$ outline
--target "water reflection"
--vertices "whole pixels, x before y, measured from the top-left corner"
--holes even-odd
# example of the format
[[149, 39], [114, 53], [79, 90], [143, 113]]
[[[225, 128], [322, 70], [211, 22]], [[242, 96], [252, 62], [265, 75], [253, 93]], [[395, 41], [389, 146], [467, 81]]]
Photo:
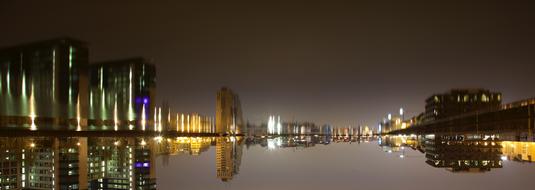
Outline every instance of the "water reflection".
[[0, 164], [2, 168], [0, 175], [0, 185], [6, 189], [84, 189], [156, 189], [155, 172], [153, 166], [155, 153], [152, 149], [150, 144], [141, 145], [141, 138], [111, 138], [89, 137], [74, 138], [44, 137], [21, 137], [11, 138], [5, 137], [0, 139], [2, 146], [0, 151], [2, 160]]
[[388, 153], [399, 152], [402, 159], [405, 154], [405, 148], [411, 148], [419, 151], [425, 155], [426, 162], [429, 166], [437, 168], [444, 168], [449, 171], [454, 172], [467, 172], [478, 173], [490, 171], [493, 169], [503, 168], [503, 161], [509, 160], [523, 162], [531, 162], [535, 151], [535, 142], [505, 141], [500, 139], [512, 139], [505, 134], [464, 134], [460, 135], [428, 134], [429, 135], [418, 136], [414, 135], [410, 136], [403, 135], [389, 136], [383, 136], [378, 141], [383, 150]]
[[332, 143], [354, 143], [367, 142], [373, 140], [372, 138], [360, 138], [321, 136], [310, 136], [251, 137], [247, 138], [239, 136], [213, 137], [176, 137], [170, 138], [160, 137], [0, 137], [0, 144], [0, 172], [0, 186], [4, 189], [145, 189], [157, 189], [157, 184], [155, 164], [157, 157], [161, 157], [166, 166], [169, 162], [169, 158], [173, 156], [198, 156], [215, 146], [216, 177], [225, 183], [234, 179], [239, 173], [244, 146], [249, 147], [258, 145], [269, 150], [289, 148], [302, 149], [313, 147], [318, 144], [328, 145]]
[[533, 159], [535, 155], [535, 142], [527, 142], [507, 141], [503, 141], [502, 144], [503, 150], [502, 148], [503, 154], [502, 159], [505, 160], [510, 160], [522, 162], [533, 162]]
[[484, 138], [483, 135], [469, 135], [449, 136], [443, 135], [445, 136], [428, 136], [433, 137], [425, 140], [426, 163], [434, 167], [441, 168], [445, 168], [453, 172], [482, 172], [489, 171], [494, 168], [502, 168], [502, 161], [500, 157], [502, 153], [502, 148], [497, 138]]

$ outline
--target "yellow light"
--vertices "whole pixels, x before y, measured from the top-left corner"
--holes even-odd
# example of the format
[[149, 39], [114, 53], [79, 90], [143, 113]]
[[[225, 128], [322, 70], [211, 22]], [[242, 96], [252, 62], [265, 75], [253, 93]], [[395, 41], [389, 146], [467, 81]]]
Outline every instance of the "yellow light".
[[142, 127], [142, 131], [145, 131], [146, 129], [146, 117], [145, 104], [143, 104], [142, 109], [141, 123]]
[[113, 130], [118, 131], [118, 125], [119, 121], [118, 120], [117, 105], [117, 101], [116, 99], [114, 106], [114, 125], [115, 123], [114, 128], [115, 129]]
[[37, 130], [37, 127], [35, 123], [36, 114], [35, 113], [35, 107], [34, 92], [34, 88], [33, 83], [31, 87], [30, 103], [30, 115], [31, 123], [30, 130], [35, 131], [33, 130]]

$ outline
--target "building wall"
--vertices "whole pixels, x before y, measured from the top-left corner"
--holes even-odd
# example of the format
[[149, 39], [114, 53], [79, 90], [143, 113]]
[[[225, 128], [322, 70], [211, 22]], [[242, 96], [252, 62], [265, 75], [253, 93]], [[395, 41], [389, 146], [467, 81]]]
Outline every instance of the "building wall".
[[[89, 109], [90, 129], [98, 130], [99, 129], [113, 129], [117, 121], [118, 129], [141, 129], [140, 119], [150, 120], [154, 113], [155, 89], [156, 88], [155, 81], [155, 66], [151, 64], [146, 60], [142, 58], [132, 58], [130, 59], [118, 60], [91, 64], [89, 71], [90, 75], [89, 97]], [[145, 113], [145, 117], [141, 116]]]
[[484, 89], [454, 89], [446, 93], [440, 94], [436, 94], [431, 96], [426, 100], [426, 104], [424, 118], [424, 122], [437, 120], [466, 113], [477, 111], [487, 110], [492, 109], [499, 109], [501, 104], [501, 93], [496, 92], [492, 92], [488, 90]]
[[219, 133], [236, 134], [240, 134], [244, 132], [244, 129], [241, 106], [241, 104], [238, 96], [232, 92], [229, 88], [224, 87], [218, 91], [217, 95], [216, 106], [216, 132]]
[[[37, 127], [42, 128], [49, 127], [58, 122], [68, 123], [67, 119], [85, 118], [87, 105], [87, 78], [86, 71], [88, 63], [88, 49], [84, 43], [76, 40], [66, 38], [62, 38], [17, 46], [8, 48], [0, 49], [0, 115], [3, 117], [9, 117], [19, 119], [22, 123], [29, 124], [29, 117], [38, 118], [54, 118], [37, 123]], [[62, 125], [64, 128], [75, 127]], [[22, 125], [12, 125], [17, 127]]]

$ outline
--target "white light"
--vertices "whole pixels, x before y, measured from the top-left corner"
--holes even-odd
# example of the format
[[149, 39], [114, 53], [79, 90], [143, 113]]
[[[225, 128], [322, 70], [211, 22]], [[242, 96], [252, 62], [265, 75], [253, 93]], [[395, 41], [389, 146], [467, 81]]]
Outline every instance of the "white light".
[[142, 108], [141, 123], [142, 127], [142, 131], [145, 131], [146, 127], [146, 115], [145, 106], [147, 105], [143, 104]]
[[404, 113], [403, 107], [402, 109], [401, 107], [399, 113], [400, 111], [400, 115], [403, 115]]
[[118, 120], [117, 105], [117, 100], [115, 100], [114, 109], [114, 130], [117, 131], [118, 131], [118, 126], [119, 122]]

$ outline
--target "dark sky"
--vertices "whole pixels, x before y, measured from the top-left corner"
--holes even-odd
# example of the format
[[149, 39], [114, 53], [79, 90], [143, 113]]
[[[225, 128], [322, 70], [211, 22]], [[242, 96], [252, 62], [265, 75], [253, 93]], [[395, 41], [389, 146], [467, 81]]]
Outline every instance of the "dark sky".
[[503, 92], [506, 102], [535, 96], [535, 4], [529, 1], [506, 0], [502, 1], [392, 1], [325, 1], [318, 3], [311, 1], [275, 1], [271, 0], [245, 1], [171, 1], [146, 3], [129, 1], [90, 1], [86, 3], [72, 3], [68, 1], [22, 1], [0, 0], [0, 47], [63, 36], [72, 36], [90, 43], [90, 61], [99, 61], [136, 56], [152, 58], [157, 66], [158, 79], [158, 100], [169, 100], [175, 111], [196, 112], [207, 115], [215, 115], [215, 92], [225, 84], [240, 94], [245, 118], [257, 123], [267, 119], [268, 114], [280, 114], [283, 120], [307, 120], [338, 125], [374, 124], [389, 112], [395, 113], [402, 105], [410, 116], [423, 111], [425, 98], [433, 93], [461, 87], [481, 87]]

